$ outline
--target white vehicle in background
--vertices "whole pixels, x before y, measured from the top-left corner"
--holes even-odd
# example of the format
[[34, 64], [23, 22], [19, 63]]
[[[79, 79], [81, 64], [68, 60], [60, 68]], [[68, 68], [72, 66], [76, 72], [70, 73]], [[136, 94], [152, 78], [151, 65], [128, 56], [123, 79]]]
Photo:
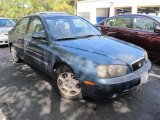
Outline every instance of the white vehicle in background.
[[0, 45], [8, 45], [8, 32], [13, 28], [14, 24], [14, 22], [10, 19], [2, 17], [0, 17]]

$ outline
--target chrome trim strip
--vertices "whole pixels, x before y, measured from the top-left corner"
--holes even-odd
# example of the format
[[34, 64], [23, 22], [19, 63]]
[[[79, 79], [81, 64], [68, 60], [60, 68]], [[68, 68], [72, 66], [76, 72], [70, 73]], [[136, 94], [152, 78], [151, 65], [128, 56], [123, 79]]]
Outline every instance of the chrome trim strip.
[[32, 52], [32, 53], [37, 55], [41, 57], [43, 57], [51, 61], [53, 60], [48, 57], [46, 57], [40, 54], [35, 52], [32, 50], [27, 48], [23, 48], [24, 50]]
[[26, 51], [25, 54], [26, 54], [34, 59], [35, 59], [44, 64], [48, 66], [48, 63], [41, 60], [42, 59], [37, 59], [39, 58], [32, 56], [34, 55], [28, 54]]
[[[26, 52], [29, 51], [41, 57], [45, 57], [44, 56], [33, 51], [25, 47], [21, 47], [17, 45], [13, 45], [15, 46], [19, 48], [19, 49], [23, 49], [24, 50], [24, 54], [26, 54], [34, 59], [35, 59], [48, 66], [48, 63], [43, 61], [40, 59]], [[50, 58], [49, 60], [51, 60]]]

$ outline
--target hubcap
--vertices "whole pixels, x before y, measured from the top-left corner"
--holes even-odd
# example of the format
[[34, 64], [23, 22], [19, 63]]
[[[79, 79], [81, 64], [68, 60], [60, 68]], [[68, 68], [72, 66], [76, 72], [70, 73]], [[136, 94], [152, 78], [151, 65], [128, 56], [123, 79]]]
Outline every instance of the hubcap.
[[61, 92], [62, 93], [69, 96], [74, 96], [78, 95], [81, 91], [79, 81], [77, 79], [76, 75], [74, 75], [74, 74], [69, 72], [65, 72], [65, 73], [60, 74], [57, 80], [57, 84], [59, 89]]

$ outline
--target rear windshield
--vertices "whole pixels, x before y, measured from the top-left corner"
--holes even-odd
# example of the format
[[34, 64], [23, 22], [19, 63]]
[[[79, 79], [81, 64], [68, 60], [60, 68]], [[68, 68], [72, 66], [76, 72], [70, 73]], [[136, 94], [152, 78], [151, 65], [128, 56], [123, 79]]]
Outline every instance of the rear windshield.
[[0, 27], [13, 27], [14, 26], [14, 22], [12, 20], [8, 19], [0, 19]]

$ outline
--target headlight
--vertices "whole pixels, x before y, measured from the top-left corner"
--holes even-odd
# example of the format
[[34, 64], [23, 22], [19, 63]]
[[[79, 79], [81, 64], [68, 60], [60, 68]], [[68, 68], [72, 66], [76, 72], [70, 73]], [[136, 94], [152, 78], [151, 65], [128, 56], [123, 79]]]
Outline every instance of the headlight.
[[2, 33], [0, 33], [0, 37], [6, 37], [6, 35]]
[[146, 51], [144, 54], [144, 55], [146, 62], [148, 59], [148, 55]]
[[127, 66], [119, 65], [98, 65], [97, 68], [97, 77], [102, 78], [109, 78], [121, 76], [126, 74], [128, 70], [128, 67]]

